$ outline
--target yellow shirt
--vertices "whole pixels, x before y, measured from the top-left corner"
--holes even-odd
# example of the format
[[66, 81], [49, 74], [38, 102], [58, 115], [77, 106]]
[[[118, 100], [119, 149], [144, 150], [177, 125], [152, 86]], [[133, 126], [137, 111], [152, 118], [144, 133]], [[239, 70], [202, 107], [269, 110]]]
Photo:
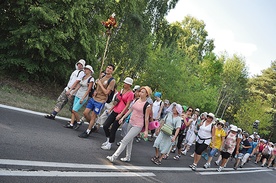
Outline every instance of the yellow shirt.
[[222, 144], [222, 139], [225, 138], [226, 134], [226, 132], [222, 129], [219, 130], [218, 128], [215, 128], [215, 134], [214, 147], [213, 144], [209, 145], [213, 148], [220, 149]]

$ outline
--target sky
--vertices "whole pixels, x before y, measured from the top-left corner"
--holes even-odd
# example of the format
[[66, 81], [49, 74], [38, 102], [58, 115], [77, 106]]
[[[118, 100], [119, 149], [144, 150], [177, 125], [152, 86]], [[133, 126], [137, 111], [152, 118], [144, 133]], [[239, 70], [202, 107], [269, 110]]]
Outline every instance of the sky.
[[263, 69], [265, 69], [271, 66], [271, 61], [276, 60], [276, 20], [275, 22], [276, 14], [276, 0], [179, 0], [175, 8], [169, 12], [166, 18], [170, 23], [177, 21], [181, 22], [185, 16], [190, 15], [200, 20], [204, 21], [208, 34], [208, 38], [214, 39], [215, 48], [214, 52], [218, 55], [222, 54], [225, 50], [230, 56], [237, 54], [244, 57], [249, 73], [249, 76], [259, 75]]

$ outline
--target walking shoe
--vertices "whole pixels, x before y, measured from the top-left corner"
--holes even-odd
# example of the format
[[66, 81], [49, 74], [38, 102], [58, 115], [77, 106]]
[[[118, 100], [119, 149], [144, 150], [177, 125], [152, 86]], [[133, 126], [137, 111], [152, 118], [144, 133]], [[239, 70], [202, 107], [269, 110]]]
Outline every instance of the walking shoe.
[[44, 116], [45, 118], [55, 120], [55, 116], [52, 114], [48, 114]]
[[187, 151], [185, 150], [180, 152], [185, 156], [186, 156]]
[[85, 131], [79, 135], [78, 136], [78, 137], [83, 138], [88, 138], [90, 134], [89, 134]]
[[190, 155], [193, 159], [194, 157], [194, 153]]
[[243, 165], [242, 164], [238, 167], [243, 168]]
[[68, 124], [63, 126], [66, 128], [68, 128], [72, 129], [74, 127], [72, 125]]
[[106, 146], [109, 142], [110, 141], [105, 141], [107, 142], [102, 143], [101, 147], [104, 146]]
[[196, 166], [194, 163], [188, 166], [191, 168], [194, 166]]
[[197, 165], [194, 165], [191, 169], [194, 171], [196, 171], [197, 167]]
[[97, 133], [99, 130], [97, 126], [95, 125], [91, 130], [91, 132]]
[[261, 167], [264, 167], [264, 164], [262, 164]]
[[232, 168], [235, 170], [237, 170], [237, 167]]
[[115, 160], [114, 156], [108, 156], [106, 157], [110, 162], [114, 162]]
[[110, 150], [111, 148], [111, 143], [110, 143], [106, 144], [106, 145], [101, 147], [101, 149], [106, 150]]
[[221, 170], [224, 168], [220, 166], [219, 167], [216, 171], [221, 172]]
[[215, 163], [215, 165], [219, 166], [219, 162], [217, 161], [213, 162]]
[[176, 155], [176, 156], [172, 158], [175, 160], [179, 160], [181, 156], [182, 155]]
[[125, 157], [124, 158], [120, 158], [120, 161], [125, 162], [130, 162], [130, 159], [129, 159]]
[[77, 122], [75, 127], [74, 128], [75, 130], [79, 129], [82, 124], [82, 122], [80, 121], [78, 122]]
[[203, 167], [205, 169], [210, 168], [210, 163], [205, 163]]

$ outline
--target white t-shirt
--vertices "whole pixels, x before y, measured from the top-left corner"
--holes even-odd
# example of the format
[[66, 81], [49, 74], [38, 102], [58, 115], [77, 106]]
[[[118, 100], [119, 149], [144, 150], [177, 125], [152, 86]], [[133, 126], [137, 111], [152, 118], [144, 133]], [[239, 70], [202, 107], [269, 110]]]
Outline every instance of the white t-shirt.
[[[208, 124], [210, 125], [205, 126], [206, 122], [206, 120], [200, 127], [198, 133], [198, 137], [197, 135], [196, 141], [200, 144], [204, 143], [203, 142], [208, 145], [211, 143], [212, 133], [212, 123]], [[206, 140], [203, 140], [204, 139]]]
[[[91, 80], [89, 76], [88, 78], [84, 79], [81, 80], [79, 84], [80, 84], [80, 87], [77, 92], [75, 96], [79, 98], [82, 98], [88, 89], [89, 84], [90, 83], [93, 82], [94, 82], [94, 78], [92, 77], [91, 76]], [[88, 94], [84, 99], [87, 100], [88, 98]], [[87, 82], [89, 81], [89, 83]]]
[[83, 78], [85, 74], [84, 71], [76, 70], [71, 74], [71, 75], [68, 83], [66, 88], [64, 89], [67, 91], [70, 89], [75, 82], [75, 81], [79, 80], [79, 81], [83, 79], [81, 78]]
[[[153, 119], [157, 119], [158, 117], [158, 113], [161, 106], [160, 105], [162, 101], [161, 100], [159, 101], [155, 100], [152, 107], [153, 117]], [[159, 117], [161, 117], [160, 115]]]

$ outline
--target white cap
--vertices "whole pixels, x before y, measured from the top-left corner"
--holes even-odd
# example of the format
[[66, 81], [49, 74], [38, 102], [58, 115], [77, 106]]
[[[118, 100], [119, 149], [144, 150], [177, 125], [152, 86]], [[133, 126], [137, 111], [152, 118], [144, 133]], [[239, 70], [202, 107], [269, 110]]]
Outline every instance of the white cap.
[[237, 126], [232, 126], [230, 130], [233, 131], [237, 132], [238, 130]]
[[124, 83], [131, 85], [133, 84], [133, 79], [129, 77], [126, 77], [124, 81]]
[[135, 85], [133, 89], [133, 91], [139, 90], [140, 88], [140, 86], [139, 85]]

